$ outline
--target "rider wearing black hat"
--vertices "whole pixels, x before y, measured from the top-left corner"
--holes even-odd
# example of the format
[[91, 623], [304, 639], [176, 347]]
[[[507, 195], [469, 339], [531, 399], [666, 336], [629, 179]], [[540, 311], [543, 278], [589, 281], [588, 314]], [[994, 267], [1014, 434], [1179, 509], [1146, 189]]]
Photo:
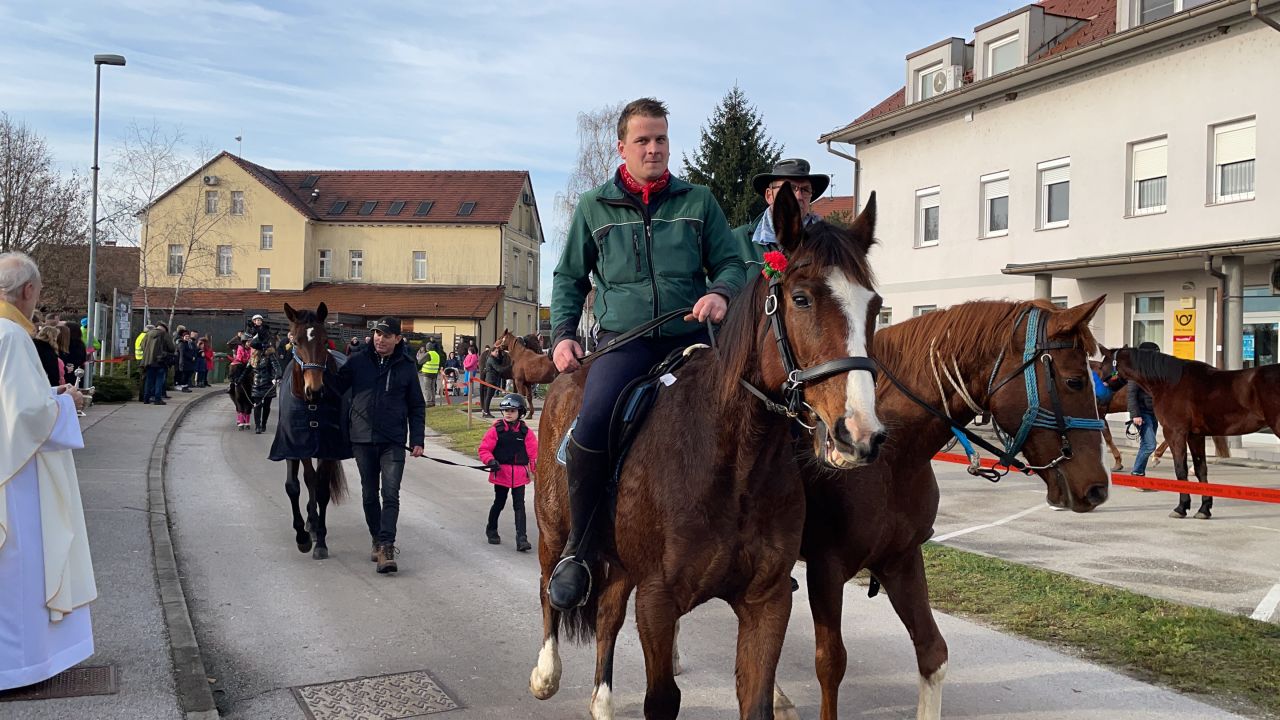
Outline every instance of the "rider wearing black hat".
[[810, 210], [811, 202], [821, 196], [830, 185], [830, 176], [810, 173], [810, 162], [799, 158], [783, 159], [774, 165], [772, 172], [759, 174], [753, 178], [752, 185], [756, 192], [763, 196], [768, 206], [764, 212], [752, 221], [733, 229], [732, 233], [740, 248], [744, 262], [761, 262], [767, 247], [775, 242], [771, 215], [768, 210], [772, 205], [784, 182], [791, 184], [792, 191], [800, 205], [802, 216], [806, 225], [821, 219]]

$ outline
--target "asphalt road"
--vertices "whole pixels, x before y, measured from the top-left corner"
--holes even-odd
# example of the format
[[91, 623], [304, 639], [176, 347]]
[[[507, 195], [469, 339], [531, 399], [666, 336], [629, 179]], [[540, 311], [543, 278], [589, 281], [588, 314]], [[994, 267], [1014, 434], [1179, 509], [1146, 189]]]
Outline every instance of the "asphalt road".
[[[330, 559], [317, 562], [294, 548], [281, 465], [264, 460], [271, 436], [236, 432], [230, 402], [217, 398], [190, 415], [174, 439], [169, 456], [168, 492], [176, 544], [195, 626], [223, 716], [240, 719], [305, 718], [290, 688], [324, 682], [425, 669], [463, 706], [443, 717], [496, 718], [584, 718], [590, 697], [593, 649], [562, 646], [565, 671], [560, 694], [545, 702], [532, 699], [526, 686], [540, 643], [536, 556], [514, 552], [509, 509], [501, 527], [504, 545], [488, 546], [482, 533], [491, 492], [483, 473], [412, 459], [406, 471], [399, 532], [400, 574], [377, 576], [368, 558], [368, 539], [358, 502], [358, 477], [352, 463], [346, 469], [355, 498], [330, 510]], [[1035, 644], [1010, 637], [941, 613], [937, 618], [952, 650], [942, 709], [948, 717], [1051, 718], [1226, 718], [1234, 715]], [[842, 717], [914, 718], [916, 698], [915, 662], [907, 635], [883, 596], [868, 600], [863, 588], [850, 584], [846, 591], [845, 631], [851, 665], [842, 689]], [[726, 605], [715, 601], [696, 610], [681, 623], [683, 718], [737, 718], [733, 689], [734, 616]], [[1038, 503], [1029, 486], [973, 489], [984, 480], [943, 481], [947, 510], [938, 525], [940, 533], [1001, 519], [1005, 501], [1022, 510]], [[813, 633], [802, 580], [778, 676], [803, 718], [817, 718], [818, 688], [812, 671]], [[633, 621], [628, 623], [619, 642], [614, 705], [619, 718], [643, 717], [643, 665]], [[1052, 515], [1046, 508], [998, 527], [998, 533], [1021, 528], [1023, 523], [1044, 523], [1045, 533], [1080, 527], [1089, 518]], [[429, 454], [466, 461], [429, 441]], [[960, 537], [975, 545], [994, 532], [976, 531]]]

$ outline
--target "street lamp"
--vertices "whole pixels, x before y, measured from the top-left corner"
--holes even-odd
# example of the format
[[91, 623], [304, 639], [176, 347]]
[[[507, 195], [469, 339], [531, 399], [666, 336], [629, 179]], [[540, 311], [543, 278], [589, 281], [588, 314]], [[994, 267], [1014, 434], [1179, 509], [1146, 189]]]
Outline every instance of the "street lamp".
[[[87, 350], [92, 351], [95, 338], [96, 312], [96, 269], [97, 207], [99, 161], [99, 120], [101, 69], [102, 65], [125, 66], [126, 62], [124, 56], [113, 54], [94, 54], [94, 60], [96, 77], [95, 86], [94, 143], [92, 173], [91, 230], [91, 238], [89, 258], [88, 293], [86, 346]], [[97, 362], [90, 369], [90, 377], [97, 373]]]

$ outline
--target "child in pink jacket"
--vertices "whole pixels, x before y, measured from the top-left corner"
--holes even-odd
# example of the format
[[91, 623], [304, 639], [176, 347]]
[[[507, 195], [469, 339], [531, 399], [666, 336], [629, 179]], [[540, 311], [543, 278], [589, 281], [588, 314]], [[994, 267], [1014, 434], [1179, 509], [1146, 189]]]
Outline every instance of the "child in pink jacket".
[[500, 544], [501, 540], [497, 530], [497, 521], [506, 504], [507, 494], [511, 494], [517, 535], [515, 548], [522, 553], [532, 548], [527, 538], [523, 487], [531, 481], [537, 458], [537, 437], [522, 419], [527, 410], [525, 398], [515, 393], [505, 395], [499, 405], [502, 415], [486, 433], [479, 447], [478, 454], [481, 461], [490, 468], [490, 481], [494, 487], [495, 498], [489, 512], [486, 534], [489, 544]]

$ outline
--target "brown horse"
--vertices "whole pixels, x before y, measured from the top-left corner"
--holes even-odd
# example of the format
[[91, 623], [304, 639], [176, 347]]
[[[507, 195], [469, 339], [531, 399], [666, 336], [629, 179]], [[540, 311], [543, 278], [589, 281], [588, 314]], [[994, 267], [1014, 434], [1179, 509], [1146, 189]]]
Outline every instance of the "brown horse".
[[[340, 397], [324, 384], [326, 376], [332, 381], [339, 367], [339, 355], [330, 352], [325, 323], [327, 308], [322, 301], [316, 311], [294, 309], [286, 303], [284, 307], [294, 338], [293, 358], [286, 367], [280, 388], [280, 405], [276, 433], [269, 456], [271, 460], [285, 460], [287, 469], [285, 489], [291, 502], [292, 518], [298, 551], [311, 552], [314, 559], [328, 558], [326, 512], [330, 500], [336, 504], [346, 495], [346, 480], [340, 460], [352, 457], [343, 403]], [[304, 524], [299, 507], [300, 489], [298, 474], [300, 465], [308, 492], [307, 518]]]
[[[677, 619], [710, 598], [726, 599], [739, 618], [736, 673], [740, 718], [772, 719], [774, 678], [791, 607], [790, 569], [799, 553], [805, 494], [795, 462], [788, 406], [807, 427], [833, 428], [816, 433], [807, 455], [835, 465], [851, 467], [873, 458], [882, 436], [874, 405], [873, 379], [865, 356], [879, 306], [866, 256], [873, 241], [875, 196], [848, 232], [822, 222], [804, 229], [795, 197], [784, 189], [773, 208], [775, 229], [790, 265], [776, 280], [757, 275], [731, 304], [715, 350], [694, 351], [673, 382], [662, 389], [620, 472], [612, 532], [600, 532], [605, 558], [591, 573], [598, 583], [585, 606], [562, 614], [549, 604], [545, 585], [561, 555], [570, 528], [564, 468], [550, 460], [542, 465], [536, 502], [542, 570], [543, 647], [529, 683], [534, 696], [546, 699], [559, 689], [558, 635], [562, 622], [569, 640], [588, 640], [598, 629], [595, 685], [590, 708], [593, 718], [612, 718], [612, 654], [632, 588], [636, 589], [636, 615], [648, 680], [644, 706], [645, 718], [673, 719], [679, 712], [680, 692], [674, 681], [673, 652]], [[552, 384], [542, 424], [540, 455], [552, 459], [577, 413], [585, 370], [563, 375]], [[744, 388], [770, 395], [768, 406]]]
[[[1244, 370], [1224, 371], [1202, 362], [1180, 359], [1155, 351], [1122, 348], [1113, 350], [1103, 349], [1103, 368], [1115, 372], [1125, 380], [1138, 383], [1152, 394], [1155, 412], [1173, 455], [1175, 475], [1180, 480], [1188, 479], [1187, 450], [1191, 453], [1198, 482], [1208, 483], [1204, 437], [1214, 435], [1240, 435], [1280, 426], [1280, 365], [1266, 365]], [[1192, 502], [1190, 494], [1183, 492], [1169, 517], [1185, 518]], [[1212, 496], [1202, 496], [1201, 506], [1194, 516], [1198, 519], [1211, 518]]]
[[[1026, 351], [1025, 335], [1030, 313], [1039, 311], [1049, 348], [1033, 353], [1035, 400], [1042, 408], [1060, 407], [1061, 416], [1089, 419], [1098, 417], [1087, 359], [1096, 347], [1087, 325], [1104, 298], [1069, 309], [1059, 310], [1044, 302], [970, 302], [878, 330], [873, 354], [886, 375], [896, 376], [909, 391], [940, 413], [934, 414], [906, 396], [884, 376], [877, 385], [877, 407], [891, 430], [879, 459], [868, 467], [837, 473], [805, 471], [807, 511], [802, 549], [815, 628], [817, 673], [822, 693], [821, 720], [834, 720], [847, 657], [840, 628], [844, 584], [865, 567], [884, 588], [915, 646], [919, 676], [918, 718], [939, 718], [948, 652], [930, 608], [921, 546], [932, 534], [940, 494], [930, 461], [953, 433], [941, 414], [962, 427], [984, 413], [1008, 436], [1016, 435], [1031, 403], [1019, 365]], [[1049, 504], [1086, 513], [1106, 500], [1109, 489], [1097, 430], [1069, 429], [1061, 436], [1052, 421], [1029, 429], [1021, 453], [1046, 484]]]
[[534, 417], [534, 389], [537, 384], [551, 383], [558, 374], [554, 364], [544, 351], [536, 333], [520, 337], [505, 329], [497, 342], [510, 356], [512, 361], [511, 376], [516, 388], [516, 392], [526, 397], [529, 409], [528, 417]]

